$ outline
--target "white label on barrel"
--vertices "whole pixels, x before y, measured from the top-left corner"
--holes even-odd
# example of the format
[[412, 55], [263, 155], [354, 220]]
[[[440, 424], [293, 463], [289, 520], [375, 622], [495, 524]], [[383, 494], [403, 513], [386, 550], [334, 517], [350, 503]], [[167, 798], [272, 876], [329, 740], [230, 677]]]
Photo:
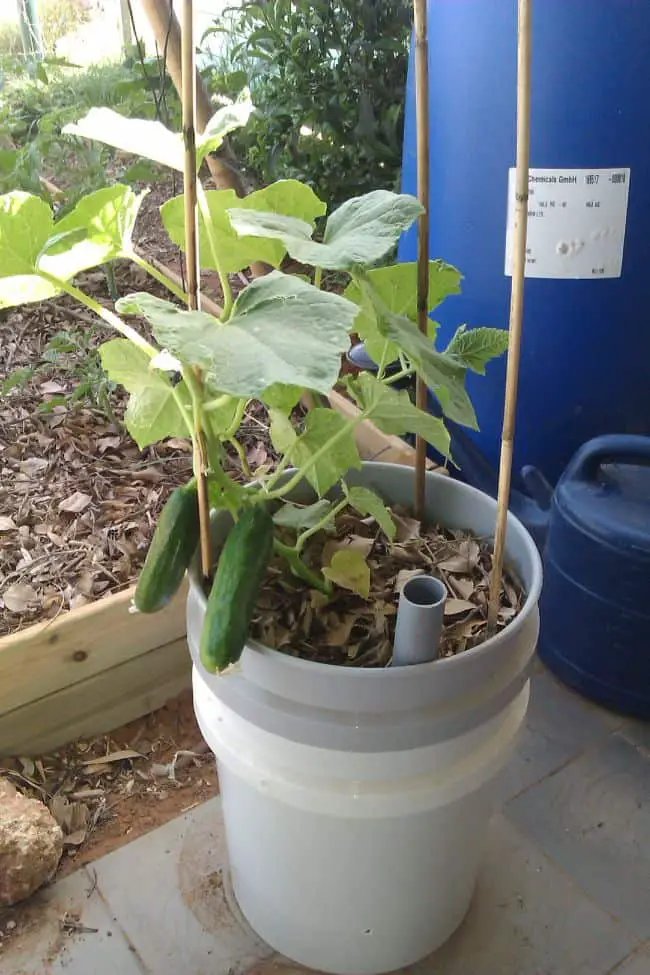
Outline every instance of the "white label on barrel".
[[[630, 168], [614, 169], [530, 169], [529, 187], [526, 277], [586, 279], [617, 278], [621, 276], [630, 176]], [[515, 201], [515, 169], [509, 169], [509, 178], [505, 273], [511, 276]]]

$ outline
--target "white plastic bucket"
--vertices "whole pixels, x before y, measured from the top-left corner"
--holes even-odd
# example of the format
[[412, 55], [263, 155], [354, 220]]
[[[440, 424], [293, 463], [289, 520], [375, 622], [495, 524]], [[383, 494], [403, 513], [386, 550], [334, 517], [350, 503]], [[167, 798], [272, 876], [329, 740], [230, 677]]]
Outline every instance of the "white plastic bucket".
[[[490, 814], [501, 798], [499, 776], [513, 749], [527, 709], [530, 665], [537, 638], [541, 563], [533, 541], [518, 520], [509, 518], [507, 559], [517, 570], [529, 593], [522, 612], [507, 629], [478, 648], [430, 663], [379, 670], [350, 669], [314, 663], [280, 654], [253, 642], [244, 650], [239, 671], [219, 678], [206, 673], [200, 665], [198, 647], [206, 600], [193, 574], [188, 602], [188, 639], [194, 662], [195, 711], [204, 737], [217, 757], [233, 889], [245, 916], [260, 936], [279, 952], [309, 967], [344, 975], [369, 975], [405, 967], [432, 952], [454, 931], [466, 913], [473, 892]], [[486, 495], [443, 476], [427, 475], [428, 520], [492, 535], [496, 503]], [[351, 481], [372, 487], [391, 503], [410, 503], [413, 470], [393, 465], [368, 464]], [[227, 533], [229, 520], [218, 517], [216, 535]]]

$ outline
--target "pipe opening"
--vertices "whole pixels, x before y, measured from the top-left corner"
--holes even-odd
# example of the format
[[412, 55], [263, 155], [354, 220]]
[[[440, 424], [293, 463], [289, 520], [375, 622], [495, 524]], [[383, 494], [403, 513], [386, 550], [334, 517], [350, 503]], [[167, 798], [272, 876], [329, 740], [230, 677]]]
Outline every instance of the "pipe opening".
[[435, 608], [445, 601], [447, 594], [446, 588], [441, 581], [431, 576], [421, 575], [409, 580], [403, 587], [402, 595], [410, 604], [422, 607]]

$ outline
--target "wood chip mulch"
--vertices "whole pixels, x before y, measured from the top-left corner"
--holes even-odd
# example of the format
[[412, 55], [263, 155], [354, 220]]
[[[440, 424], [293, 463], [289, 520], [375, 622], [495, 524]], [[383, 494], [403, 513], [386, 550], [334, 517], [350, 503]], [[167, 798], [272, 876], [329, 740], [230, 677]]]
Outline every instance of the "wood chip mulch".
[[[37, 367], [35, 374], [0, 397], [0, 637], [130, 586], [137, 579], [160, 511], [172, 489], [190, 478], [192, 462], [189, 442], [171, 439], [140, 451], [121, 424], [127, 398], [121, 390], [104, 388], [99, 375], [90, 377], [98, 402], [85, 397], [73, 402], [74, 391], [88, 379], [86, 352], [113, 335], [66, 296], [50, 301], [0, 313], [0, 383], [18, 370]], [[263, 412], [259, 406], [247, 416], [240, 433], [252, 466], [275, 461]], [[139, 269], [122, 263], [116, 266], [116, 284], [119, 295], [145, 287], [156, 290]], [[108, 307], [112, 305], [106, 277], [101, 270], [84, 275], [80, 285]], [[47, 344], [62, 331], [72, 336], [78, 348], [51, 357]], [[240, 476], [240, 461], [232, 456], [231, 471]]]

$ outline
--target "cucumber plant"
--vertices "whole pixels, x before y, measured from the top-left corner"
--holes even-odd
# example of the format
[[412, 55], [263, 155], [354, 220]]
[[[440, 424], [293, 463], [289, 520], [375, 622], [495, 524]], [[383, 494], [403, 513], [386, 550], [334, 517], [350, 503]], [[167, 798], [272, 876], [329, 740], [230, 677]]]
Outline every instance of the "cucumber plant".
[[[198, 234], [202, 267], [217, 271], [224, 292], [220, 318], [179, 306], [187, 299], [180, 288], [133, 250], [132, 233], [142, 196], [120, 183], [84, 196], [74, 209], [56, 222], [47, 202], [21, 191], [0, 196], [0, 309], [67, 294], [99, 316], [117, 334], [99, 349], [109, 379], [124, 386], [130, 395], [124, 423], [140, 448], [165, 438], [186, 436], [193, 441], [195, 479], [207, 484], [211, 508], [228, 510], [236, 524], [229, 544], [224, 545], [209, 599], [202, 649], [203, 662], [210, 670], [221, 670], [240, 656], [266, 565], [274, 549], [285, 561], [287, 570], [327, 596], [337, 585], [368, 596], [369, 568], [357, 551], [337, 552], [328, 566], [310, 565], [305, 557], [306, 542], [349, 507], [374, 519], [389, 538], [396, 528], [381, 498], [370, 489], [347, 485], [346, 474], [362, 465], [355, 441], [355, 427], [368, 418], [387, 434], [419, 434], [443, 456], [448, 456], [450, 441], [444, 418], [476, 428], [476, 417], [464, 383], [468, 369], [482, 374], [488, 361], [506, 351], [507, 333], [500, 329], [460, 327], [445, 350], [435, 349], [436, 325], [431, 319], [427, 337], [417, 327], [415, 264], [380, 265], [422, 210], [414, 197], [379, 189], [347, 201], [326, 217], [327, 207], [308, 186], [291, 179], [276, 182], [239, 200], [231, 190], [206, 191], [198, 184]], [[172, 596], [197, 546], [199, 527], [194, 481], [171, 497], [161, 519], [134, 599], [139, 611], [156, 611]], [[155, 121], [126, 119], [109, 109], [93, 109], [70, 131], [182, 172], [183, 138]], [[227, 475], [223, 463], [227, 446], [244, 453], [236, 435], [250, 401], [260, 399], [269, 412], [271, 439], [281, 458], [274, 471], [258, 471], [246, 488]], [[73, 282], [79, 271], [128, 257], [169, 289], [170, 302], [142, 291], [119, 299], [113, 311], [102, 306]], [[242, 100], [219, 110], [197, 141], [197, 165], [251, 114], [251, 105]], [[430, 262], [430, 311], [460, 289], [461, 273], [441, 260]], [[364, 340], [378, 370], [340, 379], [340, 366], [353, 328]], [[440, 403], [442, 418], [420, 411], [394, 383], [413, 374], [421, 375]], [[185, 248], [184, 201], [180, 195], [161, 206], [162, 218], [172, 241]], [[349, 420], [319, 404], [340, 380], [359, 412]], [[234, 297], [229, 275], [262, 261], [273, 268]], [[343, 273], [348, 283], [343, 296], [321, 289], [323, 271]], [[304, 481], [312, 487], [314, 502], [305, 506], [292, 502], [293, 491]], [[285, 274], [281, 269], [286, 256], [311, 269], [309, 276]], [[308, 391], [318, 404], [296, 422], [294, 408]], [[317, 219], [324, 228], [321, 240], [313, 237]], [[387, 366], [397, 360], [401, 367], [387, 375]], [[146, 330], [133, 323], [133, 317], [146, 320]]]

